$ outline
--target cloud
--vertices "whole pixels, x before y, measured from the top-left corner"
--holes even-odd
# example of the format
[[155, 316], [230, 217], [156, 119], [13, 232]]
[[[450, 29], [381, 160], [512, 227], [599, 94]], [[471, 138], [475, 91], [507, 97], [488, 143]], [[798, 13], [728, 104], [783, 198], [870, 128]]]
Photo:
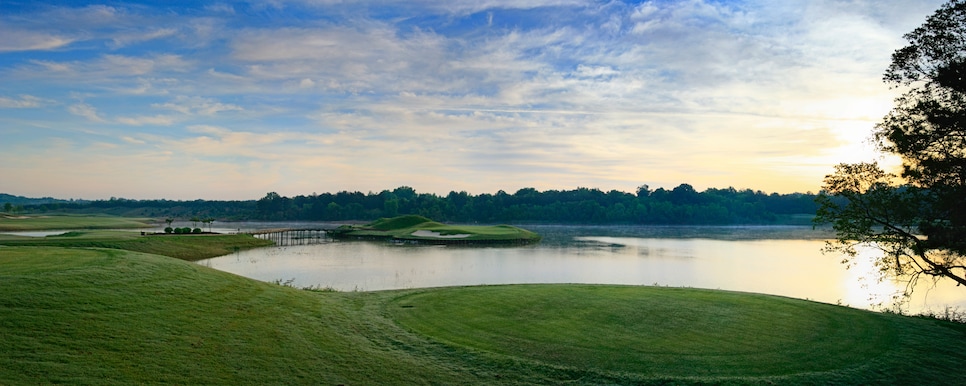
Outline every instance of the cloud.
[[142, 77], [150, 75], [177, 74], [186, 72], [194, 67], [193, 63], [178, 55], [170, 54], [156, 54], [141, 56], [106, 54], [95, 59], [82, 61], [78, 60], [59, 61], [47, 60], [30, 60], [13, 68], [11, 73], [20, 79], [48, 79], [55, 80], [60, 83], [89, 84], [93, 83], [98, 84], [110, 81], [122, 81], [126, 83], [130, 81], [132, 77]]
[[67, 46], [75, 41], [75, 38], [50, 33], [29, 31], [5, 28], [0, 24], [0, 35], [5, 36], [0, 41], [0, 52], [37, 51], [58, 49]]
[[162, 115], [157, 115], [153, 116], [142, 116], [122, 117], [118, 117], [113, 120], [117, 123], [126, 125], [137, 126], [151, 125], [158, 126], [170, 126], [177, 121], [174, 117]]
[[0, 96], [0, 108], [33, 108], [40, 107], [43, 101], [39, 98], [34, 96], [28, 95], [20, 95], [17, 99], [6, 97]]
[[220, 112], [233, 111], [244, 111], [242, 107], [232, 104], [222, 103], [210, 98], [196, 97], [178, 96], [173, 100], [166, 103], [156, 104], [152, 104], [151, 107], [163, 109], [173, 110], [186, 115], [197, 115], [212, 116]]
[[[599, 2], [575, 0], [410, 2], [307, 1], [227, 3], [187, 8], [128, 5], [77, 7], [42, 6], [20, 18], [0, 13], [0, 32], [18, 31], [24, 39], [1, 47], [49, 47], [33, 51], [9, 51], [0, 67], [1, 108], [16, 109], [6, 121], [24, 133], [28, 127], [71, 127], [76, 131], [38, 130], [48, 139], [61, 135], [86, 146], [68, 147], [63, 162], [77, 162], [83, 151], [114, 145], [112, 153], [157, 162], [158, 179], [183, 177], [226, 188], [250, 175], [246, 188], [292, 192], [415, 186], [423, 191], [469, 190], [487, 192], [531, 185], [540, 189], [590, 186], [633, 190], [639, 184], [752, 187], [756, 189], [814, 191], [837, 157], [850, 153], [891, 105], [893, 93], [879, 81], [892, 51], [903, 44], [901, 35], [918, 25], [942, 0], [916, 0], [899, 3], [828, 0]], [[69, 114], [50, 114], [42, 107], [62, 104]], [[99, 157], [90, 167], [124, 160]], [[26, 142], [0, 144], [3, 151]], [[76, 132], [93, 132], [83, 140]]]
[[174, 28], [160, 28], [146, 31], [142, 31], [120, 35], [120, 34], [112, 38], [113, 43], [116, 48], [124, 47], [133, 44], [173, 36], [179, 31]]
[[92, 122], [96, 122], [101, 123], [106, 121], [104, 118], [100, 117], [98, 113], [96, 108], [90, 105], [83, 103], [77, 103], [68, 107], [68, 111], [72, 114], [83, 117], [87, 119]]

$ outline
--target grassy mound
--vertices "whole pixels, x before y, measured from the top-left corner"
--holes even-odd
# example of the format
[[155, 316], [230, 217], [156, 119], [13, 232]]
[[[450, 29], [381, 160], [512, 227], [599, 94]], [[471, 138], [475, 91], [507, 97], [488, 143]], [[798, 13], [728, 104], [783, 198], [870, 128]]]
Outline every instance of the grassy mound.
[[0, 235], [0, 245], [19, 246], [97, 247], [150, 253], [192, 261], [229, 254], [239, 250], [274, 245], [271, 241], [257, 238], [247, 235], [231, 235], [227, 234], [207, 235], [188, 235], [142, 236], [138, 232], [118, 231], [71, 231], [63, 234], [44, 237], [22, 237], [6, 235]]
[[345, 225], [328, 232], [331, 237], [345, 239], [393, 240], [422, 243], [447, 244], [490, 244], [513, 243], [530, 243], [540, 241], [540, 236], [533, 232], [520, 228], [508, 225], [486, 226], [462, 225], [449, 225], [436, 222], [421, 216], [408, 215], [391, 218], [384, 218], [365, 225]]
[[390, 231], [408, 228], [427, 223], [432, 223], [433, 221], [425, 217], [416, 215], [406, 215], [390, 218], [382, 218], [366, 225], [366, 227], [383, 231]]
[[[393, 348], [376, 345], [367, 338], [368, 322], [358, 319], [359, 300], [340, 296], [325, 296], [247, 279], [171, 258], [114, 250], [0, 247], [0, 292], [8, 294], [0, 299], [0, 384], [262, 384], [392, 384], [395, 379], [406, 384], [436, 378], [458, 384], [456, 376], [442, 368], [429, 373], [418, 370], [434, 366], [396, 353]], [[378, 344], [389, 344], [387, 338]]]
[[703, 290], [636, 287], [554, 285], [550, 286], [475, 287], [426, 292], [398, 298], [391, 309], [400, 323], [421, 333], [458, 346], [572, 368], [592, 368], [614, 373], [630, 373], [658, 377], [769, 377], [804, 373], [845, 371], [869, 365], [870, 361], [889, 353], [898, 343], [896, 326], [880, 314], [778, 297]]
[[92, 215], [20, 215], [1, 214], [0, 219], [0, 231], [27, 231], [57, 229], [120, 229], [153, 227], [149, 219], [141, 218], [132, 218]]
[[669, 383], [947, 384], [961, 382], [957, 370], [965, 360], [966, 327], [959, 324], [876, 313], [777, 297], [699, 290], [643, 287], [542, 285], [475, 287], [358, 293], [311, 292], [259, 282], [167, 257], [118, 250], [41, 247], [0, 247], [0, 302], [0, 384], [294, 384], [664, 384]]

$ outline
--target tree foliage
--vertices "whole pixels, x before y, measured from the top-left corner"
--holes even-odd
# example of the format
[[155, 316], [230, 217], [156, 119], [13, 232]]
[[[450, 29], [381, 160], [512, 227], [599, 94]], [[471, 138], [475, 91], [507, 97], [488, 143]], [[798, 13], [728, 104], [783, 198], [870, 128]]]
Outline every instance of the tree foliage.
[[438, 221], [466, 223], [548, 223], [593, 224], [713, 225], [744, 224], [783, 224], [807, 222], [816, 211], [815, 195], [811, 193], [776, 194], [747, 189], [711, 188], [698, 192], [691, 185], [683, 184], [670, 190], [660, 188], [652, 190], [644, 184], [633, 193], [586, 188], [539, 191], [533, 188], [523, 188], [512, 194], [503, 191], [475, 195], [462, 191], [452, 191], [445, 195], [416, 192], [413, 188], [404, 186], [375, 193], [367, 193], [346, 191], [288, 197], [272, 192], [257, 200], [239, 201], [208, 201], [134, 200], [119, 198], [95, 201], [33, 205], [27, 208], [31, 213], [65, 212], [78, 213], [104, 213], [135, 217], [142, 216], [166, 218], [170, 220], [194, 218], [223, 221], [258, 220], [335, 221], [359, 220], [366, 221], [407, 214], [421, 215]]
[[671, 190], [659, 189], [652, 191], [644, 186], [634, 194], [613, 190], [606, 192], [598, 189], [580, 188], [569, 190], [555, 190], [539, 191], [533, 188], [523, 188], [512, 194], [502, 191], [492, 194], [473, 195], [464, 191], [458, 192], [453, 191], [444, 196], [426, 193], [418, 193], [410, 187], [401, 187], [376, 193], [344, 192], [283, 197], [273, 192], [258, 200], [255, 218], [266, 220], [298, 220], [315, 221], [370, 220], [404, 214], [421, 215], [438, 221], [472, 223], [517, 223], [526, 222], [604, 224], [761, 224], [786, 223], [795, 215], [812, 215], [816, 211], [813, 194], [767, 194], [760, 191], [728, 189], [709, 189], [698, 193], [691, 185], [683, 184]]
[[855, 256], [855, 245], [860, 242], [876, 246], [886, 252], [877, 263], [885, 272], [914, 282], [922, 275], [953, 280], [966, 285], [966, 79], [966, 1], [954, 0], [943, 5], [918, 28], [904, 36], [910, 44], [896, 51], [883, 79], [888, 83], [907, 90], [897, 99], [894, 107], [875, 128], [873, 137], [882, 151], [897, 155], [903, 160], [900, 176], [885, 173], [875, 164], [839, 165], [833, 174], [826, 177], [824, 189], [828, 194], [841, 197], [846, 200], [837, 202], [826, 196], [819, 198], [818, 220], [831, 222], [839, 235], [829, 249]]

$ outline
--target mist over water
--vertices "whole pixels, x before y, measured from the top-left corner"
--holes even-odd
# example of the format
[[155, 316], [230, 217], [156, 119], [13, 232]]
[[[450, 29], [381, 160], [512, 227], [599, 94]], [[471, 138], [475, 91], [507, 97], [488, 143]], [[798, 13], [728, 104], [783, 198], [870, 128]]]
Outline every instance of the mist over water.
[[[404, 246], [378, 242], [331, 242], [313, 245], [259, 248], [201, 261], [202, 265], [263, 281], [289, 281], [296, 287], [328, 287], [343, 291], [365, 291], [450, 286], [537, 283], [571, 283], [649, 285], [704, 288], [772, 294], [872, 309], [893, 305], [893, 297], [905, 288], [903, 284], [889, 281], [880, 282], [871, 262], [878, 252], [872, 249], [864, 251], [849, 270], [841, 262], [841, 255], [824, 255], [821, 251], [831, 232], [799, 226], [700, 227], [586, 226], [530, 225], [525, 227], [545, 236], [539, 245], [503, 247]], [[944, 282], [937, 284], [922, 281], [905, 311], [914, 313], [926, 310], [942, 311], [947, 306], [966, 309], [966, 290]]]

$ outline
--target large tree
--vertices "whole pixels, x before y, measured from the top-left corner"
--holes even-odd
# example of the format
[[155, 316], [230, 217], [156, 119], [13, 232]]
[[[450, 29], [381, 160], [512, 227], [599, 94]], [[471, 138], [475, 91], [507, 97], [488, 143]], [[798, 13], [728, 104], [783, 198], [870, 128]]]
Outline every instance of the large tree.
[[914, 283], [922, 276], [953, 280], [959, 284], [966, 284], [966, 79], [966, 0], [952, 0], [940, 7], [923, 25], [904, 36], [909, 44], [895, 52], [884, 77], [885, 82], [904, 91], [889, 114], [876, 126], [873, 137], [881, 150], [902, 158], [902, 171], [897, 175], [886, 173], [876, 163], [843, 164], [836, 167], [835, 173], [826, 177], [824, 191], [828, 194], [819, 197], [820, 207], [817, 220], [831, 223], [837, 233], [837, 240], [829, 244], [829, 249], [856, 256], [856, 245], [872, 245], [886, 252], [876, 263], [882, 272]]

